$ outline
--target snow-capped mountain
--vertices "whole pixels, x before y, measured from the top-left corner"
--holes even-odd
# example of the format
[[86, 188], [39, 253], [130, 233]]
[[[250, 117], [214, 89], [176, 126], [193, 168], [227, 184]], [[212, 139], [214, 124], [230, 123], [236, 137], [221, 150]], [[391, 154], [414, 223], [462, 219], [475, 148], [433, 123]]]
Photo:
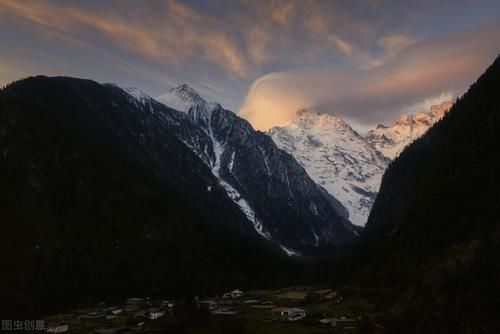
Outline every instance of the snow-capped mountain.
[[341, 246], [356, 238], [358, 229], [348, 221], [346, 209], [335, 198], [314, 182], [292, 156], [277, 147], [271, 138], [259, 131], [255, 131], [249, 123], [232, 112], [223, 108], [217, 103], [207, 102], [193, 89], [187, 85], [181, 85], [156, 99], [169, 107], [179, 111], [170, 122], [172, 131], [207, 165], [218, 180], [217, 186], [222, 187], [233, 202], [237, 205], [260, 236], [280, 246], [288, 255], [313, 253], [322, 247]]
[[427, 113], [423, 111], [408, 115], [401, 115], [393, 125], [387, 126], [379, 124], [376, 129], [371, 130], [366, 137], [367, 141], [375, 148], [391, 160], [398, 156], [405, 147], [416, 139], [423, 135], [431, 126], [443, 117], [446, 112], [450, 109], [453, 104], [451, 101], [445, 101], [437, 105], [433, 105]]
[[366, 222], [380, 184], [382, 175], [388, 163], [388, 159], [370, 146], [368, 142], [340, 118], [329, 114], [317, 112], [313, 110], [300, 110], [292, 121], [282, 127], [273, 127], [268, 133], [278, 146], [293, 155], [306, 170], [312, 179], [323, 187], [347, 208], [350, 221], [357, 225], [363, 226]]

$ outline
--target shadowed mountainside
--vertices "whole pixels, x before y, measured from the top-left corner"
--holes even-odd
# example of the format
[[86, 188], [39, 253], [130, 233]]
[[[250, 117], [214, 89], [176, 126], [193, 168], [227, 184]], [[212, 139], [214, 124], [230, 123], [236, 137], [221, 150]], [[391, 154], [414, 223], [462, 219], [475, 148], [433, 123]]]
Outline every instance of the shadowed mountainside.
[[280, 265], [280, 250], [255, 235], [253, 229], [239, 209], [227, 196], [205, 164], [178, 139], [164, 127], [164, 122], [176, 111], [163, 107], [162, 112], [153, 112], [118, 87], [80, 79], [35, 77], [12, 83], [0, 91], [0, 219], [2, 230], [0, 237], [0, 263], [3, 269], [0, 274], [0, 299], [9, 302], [2, 305], [1, 313], [6, 316], [46, 312], [81, 301], [90, 296], [106, 298], [132, 295], [185, 295], [216, 290], [225, 287], [268, 283], [285, 271]]
[[463, 97], [459, 98], [448, 114], [422, 137], [407, 147], [397, 159], [388, 167], [364, 233], [364, 240], [357, 258], [357, 267], [362, 278], [362, 285], [401, 288], [402, 313], [398, 317], [398, 323], [403, 327], [394, 326], [396, 332], [410, 328], [416, 333], [489, 333], [500, 327], [500, 322], [495, 313], [500, 306], [500, 290], [497, 283], [500, 278], [500, 153], [499, 147], [500, 119], [500, 57], [494, 62]]

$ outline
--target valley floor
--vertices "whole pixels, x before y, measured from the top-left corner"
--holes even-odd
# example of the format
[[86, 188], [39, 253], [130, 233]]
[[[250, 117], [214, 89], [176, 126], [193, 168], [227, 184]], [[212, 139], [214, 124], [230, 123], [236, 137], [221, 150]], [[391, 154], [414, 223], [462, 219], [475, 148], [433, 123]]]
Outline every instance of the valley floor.
[[[63, 331], [66, 324], [69, 333], [99, 333], [103, 334], [120, 333], [184, 333], [188, 334], [237, 333], [255, 334], [278, 333], [296, 334], [305, 333], [313, 334], [342, 332], [357, 333], [384, 333], [384, 328], [377, 324], [385, 322], [388, 314], [386, 310], [370, 301], [369, 296], [380, 291], [362, 291], [358, 289], [346, 288], [339, 290], [328, 288], [296, 286], [277, 290], [263, 290], [247, 291], [237, 296], [229, 296], [180, 301], [131, 298], [120, 303], [104, 303], [45, 318], [46, 327], [54, 329], [58, 327]], [[292, 322], [287, 318], [277, 319], [277, 310], [303, 310], [307, 316]]]

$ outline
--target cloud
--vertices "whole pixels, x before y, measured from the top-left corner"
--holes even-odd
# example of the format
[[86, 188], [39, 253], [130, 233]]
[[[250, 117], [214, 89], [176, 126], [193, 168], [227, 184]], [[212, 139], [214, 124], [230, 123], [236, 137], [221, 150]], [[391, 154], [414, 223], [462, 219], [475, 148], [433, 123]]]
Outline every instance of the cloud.
[[75, 7], [68, 3], [62, 5], [47, 1], [16, 1], [0, 0], [0, 8], [16, 16], [29, 21], [48, 31], [76, 41], [83, 41], [99, 47], [110, 47], [106, 44], [110, 42], [123, 49], [140, 54], [171, 65], [177, 65], [199, 59], [206, 60], [219, 66], [238, 76], [244, 76], [248, 73], [249, 65], [233, 36], [228, 26], [222, 21], [205, 15], [201, 15], [189, 7], [176, 1], [168, 1], [154, 10], [146, 6], [129, 6], [121, 11], [104, 8], [98, 11]]
[[380, 49], [382, 53], [382, 58], [373, 60], [373, 66], [381, 65], [385, 60], [396, 55], [402, 50], [407, 47], [417, 42], [411, 37], [401, 33], [390, 33], [379, 38], [376, 44]]
[[[300, 89], [293, 97], [286, 93], [282, 101], [295, 105], [323, 101], [330, 102], [330, 93], [312, 93], [306, 98], [303, 93], [310, 89], [311, 83], [318, 82], [314, 77], [341, 76], [334, 89], [340, 93], [346, 81], [353, 81], [359, 68], [366, 70], [385, 64], [409, 48], [415, 40], [460, 27], [483, 21], [485, 16], [490, 18], [500, 6], [489, 4], [490, 0], [457, 0], [456, 6], [428, 1], [411, 4], [398, 1], [363, 0], [355, 1], [287, 0], [235, 0], [231, 1], [157, 0], [146, 1], [120, 0], [97, 1], [26, 0], [20, 1], [0, 0], [0, 34], [5, 42], [1, 48], [2, 56], [11, 58], [4, 66], [19, 65], [24, 68], [31, 64], [34, 71], [28, 74], [47, 73], [84, 76], [107, 81], [125, 81], [127, 85], [146, 82], [156, 94], [184, 82], [206, 89], [214, 99], [232, 107], [239, 106], [251, 82], [267, 73], [286, 71], [281, 77], [292, 76]], [[331, 80], [321, 80], [320, 91], [336, 82]], [[259, 80], [260, 91], [269, 85], [269, 81]], [[306, 68], [326, 68], [315, 75]], [[291, 74], [303, 72], [304, 78], [296, 78]], [[349, 100], [348, 91], [338, 98]], [[337, 71], [332, 68], [347, 68], [351, 71]], [[466, 15], [473, 9], [478, 11], [475, 15]], [[274, 77], [275, 88], [282, 85]], [[283, 117], [275, 115], [277, 121]], [[251, 94], [258, 97], [260, 93]]]
[[281, 24], [284, 24], [288, 22], [295, 8], [295, 3], [293, 2], [285, 2], [272, 10], [271, 13], [272, 18], [277, 22]]
[[0, 55], [0, 88], [16, 80], [29, 76], [32, 69], [30, 65], [20, 63], [16, 63], [11, 60], [3, 55]]
[[[169, 66], [189, 66], [195, 69], [200, 60], [213, 64], [230, 74], [242, 78], [253, 76], [263, 66], [276, 60], [298, 62], [303, 59], [303, 53], [290, 53], [290, 49], [302, 49], [317, 56], [331, 56], [337, 51], [348, 56], [354, 53], [354, 43], [339, 32], [345, 29], [354, 35], [369, 30], [367, 24], [343, 11], [334, 4], [327, 4], [312, 0], [304, 1], [274, 0], [265, 3], [241, 0], [224, 4], [224, 17], [219, 13], [209, 14], [175, 0], [145, 3], [133, 2], [107, 2], [99, 7], [83, 6], [76, 3], [45, 0], [32, 0], [18, 1], [0, 0], [0, 11], [34, 24], [43, 34], [50, 33], [64, 40], [105, 49], [115, 46], [129, 52], [139, 54]], [[333, 48], [324, 48], [324, 44], [329, 41]]]
[[[290, 120], [298, 109], [312, 107], [342, 116], [361, 126], [370, 126], [376, 123], [390, 121], [400, 113], [426, 100], [444, 93], [456, 95], [460, 93], [479, 76], [500, 52], [500, 21], [475, 29], [455, 33], [414, 43], [404, 48], [398, 53], [378, 66], [360, 69], [342, 70], [328, 68], [309, 70], [277, 72], [266, 75], [256, 80], [250, 87], [239, 114], [248, 119], [256, 128], [265, 130], [272, 126], [282, 124]], [[396, 36], [382, 39], [387, 48], [396, 48], [411, 42], [403, 37]]]
[[377, 44], [383, 49], [389, 52], [399, 51], [405, 47], [414, 43], [413, 39], [403, 34], [399, 33], [395, 33], [393, 34], [385, 35], [378, 40]]

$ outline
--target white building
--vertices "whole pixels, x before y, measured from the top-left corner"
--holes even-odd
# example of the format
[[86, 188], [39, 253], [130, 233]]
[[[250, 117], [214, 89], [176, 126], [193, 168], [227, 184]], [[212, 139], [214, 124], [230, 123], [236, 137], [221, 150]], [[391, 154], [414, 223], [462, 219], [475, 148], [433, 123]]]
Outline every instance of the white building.
[[241, 290], [237, 289], [230, 292], [223, 294], [223, 298], [235, 298], [242, 297], [244, 294], [245, 293]]
[[165, 312], [159, 309], [150, 309], [148, 315], [149, 319], [154, 320], [155, 320], [159, 318], [164, 316]]
[[271, 310], [272, 314], [272, 319], [276, 321], [291, 321], [291, 322], [300, 320], [306, 317], [306, 311], [303, 309], [299, 308], [277, 307], [279, 308], [274, 308]]

